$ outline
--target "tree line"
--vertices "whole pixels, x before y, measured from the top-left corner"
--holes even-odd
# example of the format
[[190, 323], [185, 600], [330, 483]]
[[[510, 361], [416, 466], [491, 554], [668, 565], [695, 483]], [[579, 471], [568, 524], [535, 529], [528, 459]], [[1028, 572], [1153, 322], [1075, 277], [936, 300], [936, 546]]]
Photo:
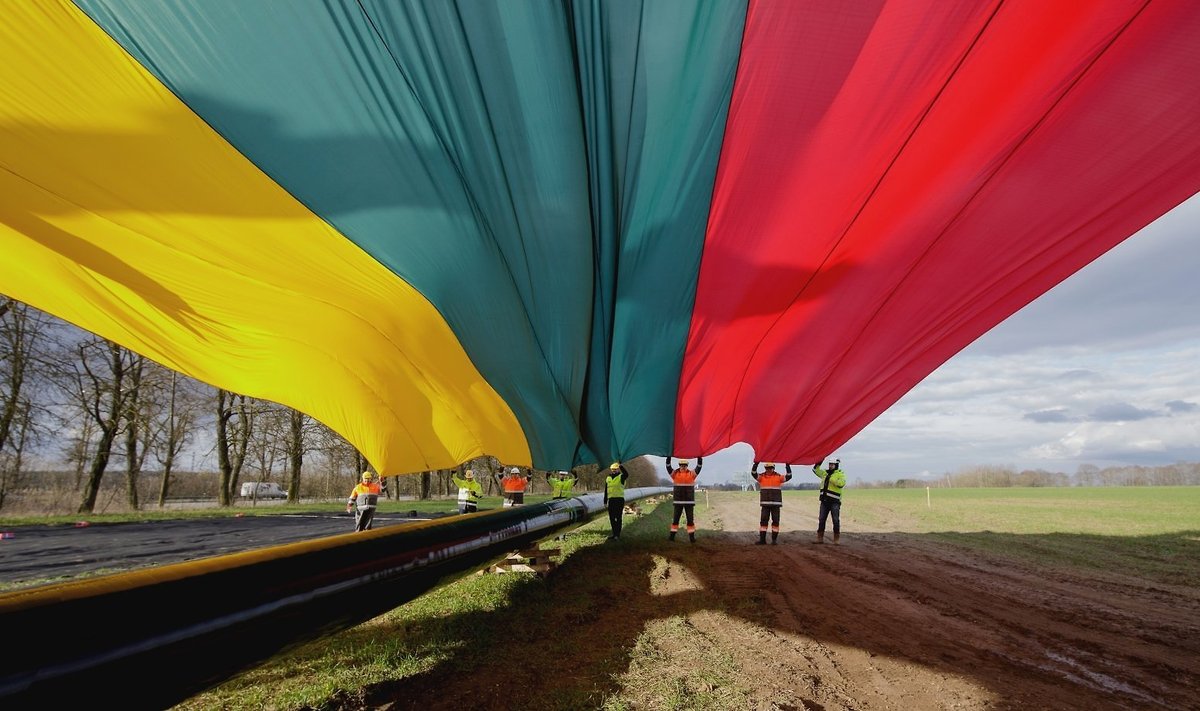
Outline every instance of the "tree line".
[[[188, 453], [202, 452], [201, 461], [216, 461], [216, 496], [221, 507], [234, 505], [242, 481], [279, 481], [288, 491], [288, 501], [298, 502], [305, 487], [328, 494], [333, 482], [342, 482], [347, 493], [360, 473], [369, 468], [366, 458], [340, 435], [296, 409], [203, 384], [112, 342], [85, 331], [19, 301], [0, 295], [0, 510], [14, 493], [30, 485], [32, 468], [45, 469], [46, 460], [60, 464], [69, 472], [71, 488], [79, 494], [77, 513], [93, 513], [105, 476], [118, 472], [124, 479], [125, 504], [131, 509], [142, 508], [146, 474], [156, 476], [153, 498], [160, 508], [167, 502], [180, 472], [196, 468], [194, 460], [183, 462]], [[472, 465], [480, 476], [500, 469], [500, 463], [492, 457], [482, 457], [454, 468], [420, 472], [416, 476], [390, 477], [389, 496], [410, 495], [425, 498], [453, 493], [451, 476]], [[653, 485], [658, 478], [651, 463], [641, 459], [628, 463], [632, 485]], [[605, 475], [595, 464], [577, 467], [581, 488], [598, 491]], [[534, 472], [532, 492], [548, 490], [541, 469]], [[480, 477], [489, 494], [497, 487], [489, 475]], [[323, 481], [323, 486], [310, 486], [304, 475]]]
[[858, 488], [903, 488], [948, 487], [991, 488], [1026, 487], [1116, 486], [1200, 486], [1200, 462], [1178, 462], [1155, 466], [1129, 465], [1102, 467], [1087, 463], [1081, 464], [1074, 473], [1053, 472], [1041, 469], [1018, 470], [1010, 466], [981, 465], [966, 468], [954, 473], [946, 473], [937, 478], [899, 479], [894, 481], [854, 482]]

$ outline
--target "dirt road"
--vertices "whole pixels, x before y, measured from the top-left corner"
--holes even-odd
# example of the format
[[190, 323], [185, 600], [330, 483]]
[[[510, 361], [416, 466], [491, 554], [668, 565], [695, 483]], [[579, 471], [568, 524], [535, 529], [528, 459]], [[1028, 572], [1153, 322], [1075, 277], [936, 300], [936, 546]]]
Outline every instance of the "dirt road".
[[790, 507], [784, 513], [785, 545], [776, 547], [737, 546], [752, 539], [760, 510], [750, 501], [725, 497], [713, 501], [727, 532], [714, 536], [727, 546], [713, 546], [710, 570], [722, 570], [701, 582], [716, 595], [742, 598], [761, 608], [769, 628], [723, 624], [719, 616], [699, 616], [693, 624], [731, 650], [746, 650], [736, 658], [745, 673], [759, 679], [762, 704], [830, 709], [939, 708], [979, 709], [1008, 708], [1199, 708], [1200, 700], [1200, 591], [1153, 585], [1117, 573], [1087, 577], [997, 564], [919, 535], [846, 532], [840, 546], [809, 544], [816, 521], [813, 512]]
[[[588, 707], [641, 708], [681, 708], [870, 710], [875, 709], [1200, 709], [1200, 590], [1153, 584], [1115, 572], [1093, 575], [1014, 567], [919, 535], [845, 530], [841, 546], [811, 544], [816, 507], [785, 506], [780, 546], [755, 546], [759, 509], [753, 498], [713, 495], [711, 511], [701, 511], [699, 542], [666, 542], [664, 510], [626, 527], [632, 540], [578, 551], [546, 583], [545, 594], [570, 602], [547, 618], [527, 621], [516, 607], [472, 619], [475, 629], [509, 629], [498, 655], [482, 660], [465, 651], [425, 674], [381, 685], [362, 697], [342, 700], [340, 708], [455, 708], [466, 698], [476, 708], [579, 708], [565, 689], [592, 687]], [[615, 567], [621, 576], [602, 577]], [[719, 519], [720, 531], [707, 530]]]

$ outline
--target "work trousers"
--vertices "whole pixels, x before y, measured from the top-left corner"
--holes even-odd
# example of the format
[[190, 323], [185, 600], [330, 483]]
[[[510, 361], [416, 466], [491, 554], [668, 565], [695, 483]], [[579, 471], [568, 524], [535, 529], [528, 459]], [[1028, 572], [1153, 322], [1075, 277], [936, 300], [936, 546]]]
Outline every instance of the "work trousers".
[[621, 532], [625, 499], [622, 497], [610, 497], [607, 502], [609, 518], [612, 531], [613, 538], [619, 538]]
[[357, 508], [356, 519], [356, 524], [355, 531], [358, 532], [371, 529], [375, 510], [374, 506]]
[[831, 514], [833, 526], [833, 533], [837, 536], [840, 532], [840, 512], [841, 500], [828, 497], [822, 497], [820, 505], [818, 533], [823, 534], [826, 527], [826, 520]]
[[694, 533], [695, 529], [694, 520], [694, 503], [674, 503], [673, 518], [670, 531], [674, 532], [678, 531], [681, 515], [686, 515], [686, 529], [688, 533]]
[[460, 514], [469, 513], [473, 513], [477, 511], [477, 504], [474, 502], [458, 502], [458, 510]]
[[781, 506], [777, 505], [761, 505], [760, 528], [760, 533], [765, 533], [767, 530], [768, 523], [770, 520], [772, 533], [778, 534], [780, 523]]

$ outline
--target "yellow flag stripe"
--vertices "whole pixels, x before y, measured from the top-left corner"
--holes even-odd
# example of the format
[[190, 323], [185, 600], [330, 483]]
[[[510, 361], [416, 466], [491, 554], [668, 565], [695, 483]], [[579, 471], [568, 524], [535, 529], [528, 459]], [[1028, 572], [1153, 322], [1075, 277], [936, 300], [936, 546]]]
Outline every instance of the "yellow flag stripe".
[[0, 26], [0, 291], [216, 386], [289, 405], [317, 418], [354, 443], [382, 472], [390, 474], [446, 467], [487, 452], [511, 463], [529, 463], [529, 448], [512, 411], [478, 372], [437, 310], [418, 292], [308, 210], [223, 140], [71, 3], [13, 3]]

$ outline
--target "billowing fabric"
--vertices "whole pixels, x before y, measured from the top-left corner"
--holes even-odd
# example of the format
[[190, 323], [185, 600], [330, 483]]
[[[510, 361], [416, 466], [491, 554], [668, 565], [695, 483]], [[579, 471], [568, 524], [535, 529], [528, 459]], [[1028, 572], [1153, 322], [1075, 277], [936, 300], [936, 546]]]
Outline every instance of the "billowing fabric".
[[378, 0], [164, 3], [129, 0], [49, 0], [5, 5], [0, 24], [0, 290], [210, 384], [295, 406], [347, 437], [383, 475], [448, 467], [488, 453], [503, 462], [554, 470], [651, 454], [697, 456], [744, 440], [763, 458], [813, 462], [844, 443], [947, 359], [997, 323], [1200, 189], [1200, 5], [1189, 0], [841, 0], [398, 2]]
[[812, 462], [834, 451], [947, 359], [1020, 308], [1200, 189], [1200, 81], [1200, 3], [1188, 2], [1029, 0], [830, 2], [751, 2], [714, 196], [677, 404], [676, 453], [701, 453], [748, 441], [760, 457], [793, 462]]

